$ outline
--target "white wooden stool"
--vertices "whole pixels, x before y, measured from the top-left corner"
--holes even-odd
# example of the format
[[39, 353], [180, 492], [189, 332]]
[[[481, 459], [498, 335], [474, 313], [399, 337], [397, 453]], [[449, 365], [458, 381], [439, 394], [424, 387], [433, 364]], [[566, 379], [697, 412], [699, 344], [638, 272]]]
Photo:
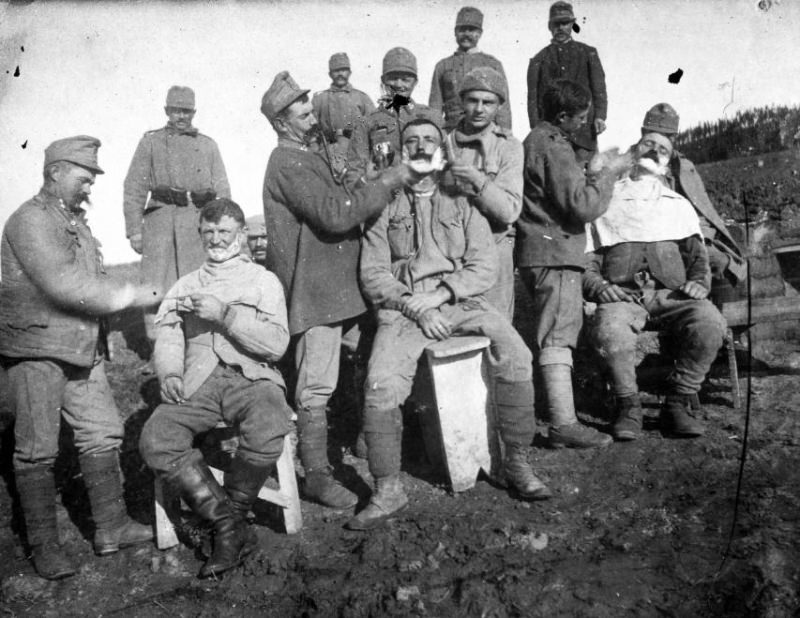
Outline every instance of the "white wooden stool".
[[[299, 496], [294, 467], [294, 448], [290, 433], [284, 437], [283, 450], [276, 464], [279, 489], [275, 490], [265, 485], [258, 494], [258, 498], [282, 507], [285, 527], [287, 534], [293, 534], [299, 532], [302, 527], [302, 518]], [[167, 549], [178, 544], [178, 539], [168, 512], [163, 484], [157, 476], [154, 483], [155, 504], [155, 522], [156, 542], [158, 549]], [[209, 466], [212, 473], [221, 486], [223, 483], [223, 471], [217, 468]]]
[[498, 453], [494, 419], [488, 388], [489, 381], [482, 363], [484, 350], [489, 346], [491, 340], [482, 336], [452, 337], [432, 344], [425, 349], [431, 377], [435, 404], [433, 413], [423, 411], [420, 419], [430, 457], [434, 463], [439, 459], [431, 450], [438, 449], [443, 455], [442, 462], [446, 467], [453, 491], [460, 492], [469, 489], [475, 485], [479, 471], [483, 469], [489, 475], [492, 471], [492, 464]]

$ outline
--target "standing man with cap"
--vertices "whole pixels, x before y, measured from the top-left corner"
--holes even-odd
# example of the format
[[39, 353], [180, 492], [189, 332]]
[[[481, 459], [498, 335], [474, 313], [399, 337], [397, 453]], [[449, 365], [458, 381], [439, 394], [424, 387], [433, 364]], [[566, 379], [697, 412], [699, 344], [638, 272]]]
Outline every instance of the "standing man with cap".
[[[664, 178], [670, 188], [689, 200], [697, 212], [700, 219], [702, 234], [708, 253], [712, 279], [727, 285], [735, 286], [746, 278], [747, 266], [740, 247], [730, 234], [707, 194], [703, 183], [693, 163], [675, 148], [669, 162], [669, 168]], [[658, 133], [673, 141], [679, 130], [679, 116], [674, 108], [667, 103], [659, 103], [650, 108], [645, 115], [641, 129], [642, 136], [648, 133]]]
[[566, 1], [560, 0], [551, 5], [548, 24], [553, 40], [530, 60], [527, 76], [528, 97], [527, 102], [530, 129], [534, 128], [543, 117], [543, 96], [548, 87], [557, 79], [568, 79], [581, 85], [591, 93], [591, 108], [586, 123], [571, 133], [569, 138], [581, 160], [586, 162], [597, 149], [597, 136], [606, 130], [607, 98], [604, 71], [596, 48], [572, 40], [572, 30], [577, 31], [572, 5]]
[[417, 59], [407, 48], [396, 47], [389, 50], [383, 58], [381, 79], [383, 95], [378, 102], [378, 108], [356, 125], [350, 145], [347, 161], [348, 170], [344, 182], [351, 187], [369, 180], [385, 169], [400, 162], [402, 148], [400, 138], [402, 127], [412, 116], [415, 110], [428, 107], [414, 102], [411, 96], [417, 84]]
[[351, 71], [350, 61], [346, 53], [340, 52], [332, 55], [329, 60], [329, 75], [332, 81], [330, 88], [313, 94], [312, 103], [314, 114], [318, 121], [323, 136], [327, 143], [333, 146], [333, 155], [339, 169], [343, 169], [350, 141], [356, 123], [373, 111], [375, 107], [370, 98], [363, 92], [352, 87], [349, 82]]
[[334, 179], [329, 162], [314, 144], [317, 124], [306, 89], [301, 89], [287, 71], [281, 71], [262, 98], [261, 110], [278, 135], [278, 145], [270, 157], [265, 176], [263, 192], [264, 212], [268, 236], [267, 265], [278, 276], [286, 291], [290, 335], [294, 338], [297, 381], [294, 396], [299, 438], [299, 455], [305, 471], [305, 496], [334, 509], [356, 505], [357, 496], [334, 480], [327, 454], [327, 404], [337, 384], [342, 339], [356, 327], [367, 310], [358, 283], [358, 261], [360, 249], [361, 224], [379, 214], [390, 200], [393, 191], [414, 175], [407, 165], [399, 163], [374, 180], [368, 180], [358, 189], [351, 192]]
[[[483, 31], [483, 13], [474, 7], [462, 7], [457, 14], [455, 29], [455, 36], [458, 47], [454, 54], [439, 61], [434, 69], [428, 105], [444, 114], [445, 128], [448, 132], [455, 128], [464, 114], [460, 93], [462, 81], [467, 73], [478, 67], [488, 67], [498, 72], [505, 78], [503, 67], [500, 61], [493, 56], [480, 51], [477, 46]], [[496, 115], [496, 124], [510, 132], [512, 127], [509, 101], [507, 93]]]
[[87, 224], [83, 202], [88, 200], [96, 175], [104, 173], [96, 161], [100, 141], [87, 135], [58, 140], [45, 149], [44, 184], [37, 195], [17, 209], [6, 222], [0, 245], [2, 280], [0, 284], [0, 355], [16, 410], [14, 462], [15, 477], [34, 566], [41, 577], [57, 580], [74, 574], [77, 568], [59, 543], [55, 503], [56, 495], [53, 467], [58, 451], [61, 416], [71, 425], [95, 525], [94, 550], [99, 555], [111, 554], [128, 545], [151, 540], [152, 530], [129, 519], [125, 508], [120, 477], [119, 450], [125, 430], [105, 375], [106, 342], [102, 315], [154, 302], [154, 291], [109, 277], [104, 270], [98, 243]]
[[165, 110], [168, 120], [166, 127], [145, 133], [138, 145], [125, 180], [123, 204], [127, 236], [134, 251], [142, 255], [141, 276], [143, 282], [156, 288], [159, 293], [156, 304], [145, 310], [145, 326], [151, 344], [155, 338], [153, 323], [158, 302], [178, 278], [200, 267], [206, 257], [197, 237], [198, 210], [215, 197], [230, 198], [230, 189], [224, 165], [216, 143], [191, 125], [196, 111], [194, 91], [189, 87], [173, 86], [168, 90]]
[[491, 68], [479, 67], [469, 72], [461, 83], [460, 94], [464, 115], [456, 128], [447, 135], [445, 142], [449, 167], [441, 182], [447, 191], [449, 183], [454, 180], [456, 190], [468, 196], [471, 202], [489, 221], [498, 250], [498, 273], [492, 286], [485, 294], [486, 300], [512, 322], [514, 310], [514, 265], [513, 258], [515, 231], [514, 224], [521, 212], [523, 184], [523, 149], [521, 143], [511, 135], [510, 130], [501, 127], [494, 121], [507, 97], [507, 85], [505, 76]]

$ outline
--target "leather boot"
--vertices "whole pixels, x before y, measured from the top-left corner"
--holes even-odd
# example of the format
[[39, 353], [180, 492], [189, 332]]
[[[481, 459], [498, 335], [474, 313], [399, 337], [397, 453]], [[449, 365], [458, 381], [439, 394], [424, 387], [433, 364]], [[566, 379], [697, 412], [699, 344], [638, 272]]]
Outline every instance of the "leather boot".
[[28, 543], [31, 549], [31, 557], [36, 571], [41, 577], [52, 580], [62, 579], [75, 574], [76, 568], [66, 553], [59, 544], [55, 501], [56, 493], [53, 471], [51, 466], [36, 466], [15, 471], [16, 484], [24, 517]]
[[325, 407], [317, 408], [302, 408], [297, 411], [298, 419], [297, 423], [299, 438], [298, 451], [306, 474], [304, 486], [304, 493], [305, 497], [328, 507], [339, 509], [349, 508], [358, 503], [358, 497], [334, 479], [327, 455], [327, 416]]
[[376, 479], [376, 490], [373, 494], [366, 508], [347, 522], [345, 526], [348, 530], [363, 531], [370, 530], [380, 525], [408, 505], [408, 498], [403, 488], [399, 474], [393, 475]]
[[533, 472], [528, 459], [530, 448], [516, 445], [506, 445], [506, 451], [503, 466], [503, 479], [500, 479], [501, 484], [514, 490], [522, 500], [543, 500], [552, 497], [552, 493], [540, 479]]
[[[204, 565], [199, 574], [200, 578], [219, 574], [242, 563], [245, 554], [241, 552], [246, 546], [246, 524], [239, 517], [233, 507], [226, 491], [219, 485], [202, 458], [198, 457], [188, 461], [176, 472], [169, 476], [167, 480], [179, 493], [184, 502], [198, 515], [213, 524], [214, 532], [214, 548], [208, 561], [213, 569]], [[219, 546], [221, 551], [217, 556]], [[222, 560], [229, 557], [228, 561]]]
[[619, 441], [632, 441], [641, 437], [643, 412], [639, 395], [640, 394], [636, 393], [627, 397], [617, 397], [617, 416], [612, 429], [613, 438]]
[[79, 457], [80, 467], [89, 498], [95, 529], [93, 544], [95, 554], [101, 556], [116, 553], [121, 548], [153, 540], [153, 531], [151, 526], [138, 523], [128, 516], [124, 503], [118, 451], [113, 450], [97, 454], [83, 455]]
[[564, 364], [549, 364], [541, 366], [541, 371], [548, 411], [548, 415], [551, 425], [548, 435], [550, 446], [554, 448], [601, 448], [609, 445], [612, 441], [611, 436], [600, 432], [579, 422], [575, 413], [572, 383], [572, 369], [570, 365]]
[[666, 434], [675, 437], [691, 438], [701, 436], [706, 432], [704, 426], [694, 415], [700, 410], [693, 410], [691, 405], [692, 395], [671, 394], [667, 396], [660, 413], [660, 422], [662, 431]]

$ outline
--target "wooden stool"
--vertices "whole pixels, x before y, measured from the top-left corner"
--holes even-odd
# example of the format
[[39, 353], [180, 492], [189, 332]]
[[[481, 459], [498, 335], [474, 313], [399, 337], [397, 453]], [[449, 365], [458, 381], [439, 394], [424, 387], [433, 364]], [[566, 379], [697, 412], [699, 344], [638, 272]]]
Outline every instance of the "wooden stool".
[[493, 415], [487, 413], [490, 398], [487, 377], [482, 363], [483, 353], [490, 343], [488, 338], [481, 336], [459, 336], [436, 342], [425, 348], [431, 377], [435, 404], [430, 412], [421, 414], [420, 420], [430, 458], [435, 464], [439, 460], [445, 465], [454, 492], [461, 492], [474, 486], [480, 469], [484, 469], [487, 474], [491, 472], [492, 462], [497, 449]]
[[[285, 527], [287, 534], [293, 534], [299, 532], [302, 527], [302, 516], [300, 508], [300, 502], [294, 467], [294, 448], [291, 438], [291, 434], [287, 434], [284, 438], [283, 450], [276, 464], [279, 489], [277, 490], [265, 486], [261, 488], [258, 498], [282, 507]], [[167, 549], [178, 544], [178, 539], [172, 522], [168, 514], [168, 505], [165, 499], [164, 485], [157, 476], [154, 483], [155, 504], [155, 521], [156, 543], [159, 549]], [[215, 467], [209, 466], [212, 473], [219, 484], [223, 484], [223, 471]], [[217, 428], [228, 426], [222, 425]]]

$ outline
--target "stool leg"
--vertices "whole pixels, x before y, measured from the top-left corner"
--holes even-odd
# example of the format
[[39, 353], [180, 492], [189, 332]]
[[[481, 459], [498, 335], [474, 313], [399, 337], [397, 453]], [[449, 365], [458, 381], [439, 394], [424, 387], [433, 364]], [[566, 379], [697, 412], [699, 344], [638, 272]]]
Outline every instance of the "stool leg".
[[733, 334], [731, 329], [727, 327], [724, 341], [727, 349], [727, 353], [732, 392], [732, 405], [734, 409], [740, 409], [741, 405], [741, 394], [738, 376], [738, 371]]
[[163, 481], [156, 476], [154, 484], [154, 497], [156, 540], [157, 548], [161, 550], [167, 549], [178, 545], [178, 539], [172, 522], [167, 513], [167, 505], [165, 501], [165, 490]]
[[282, 453], [276, 464], [280, 492], [286, 500], [287, 505], [283, 510], [285, 527], [287, 534], [293, 534], [299, 532], [302, 528], [302, 516], [298, 489], [294, 465], [294, 450], [290, 433], [284, 437], [284, 445]]

